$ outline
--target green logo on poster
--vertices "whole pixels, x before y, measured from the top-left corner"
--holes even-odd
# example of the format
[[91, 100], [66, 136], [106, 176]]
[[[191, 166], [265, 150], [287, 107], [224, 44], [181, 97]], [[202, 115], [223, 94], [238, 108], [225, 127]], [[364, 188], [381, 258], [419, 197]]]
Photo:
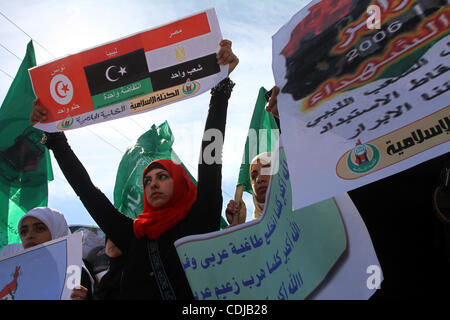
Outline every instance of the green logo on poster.
[[191, 94], [196, 91], [197, 87], [197, 85], [196, 83], [192, 81], [188, 78], [186, 82], [183, 86], [182, 89], [184, 94], [188, 95]]
[[58, 129], [63, 130], [70, 129], [72, 126], [74, 121], [72, 117], [68, 117], [60, 122], [57, 126]]
[[348, 167], [350, 170], [356, 173], [364, 173], [368, 172], [374, 168], [375, 168], [378, 163], [380, 158], [380, 154], [378, 149], [374, 146], [370, 144], [362, 144], [359, 139], [354, 149], [349, 153], [347, 161]]

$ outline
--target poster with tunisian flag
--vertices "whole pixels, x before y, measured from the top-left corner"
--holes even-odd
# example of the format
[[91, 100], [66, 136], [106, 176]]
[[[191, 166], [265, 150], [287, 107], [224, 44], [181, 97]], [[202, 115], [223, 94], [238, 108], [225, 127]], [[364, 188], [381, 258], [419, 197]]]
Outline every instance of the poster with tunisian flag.
[[222, 36], [214, 8], [208, 10], [156, 28], [142, 32], [29, 69], [30, 76], [35, 94], [49, 111], [46, 121], [35, 125], [36, 128], [49, 132], [54, 132], [78, 128], [147, 111], [198, 95], [210, 89], [227, 76], [228, 66], [219, 66], [216, 57]]

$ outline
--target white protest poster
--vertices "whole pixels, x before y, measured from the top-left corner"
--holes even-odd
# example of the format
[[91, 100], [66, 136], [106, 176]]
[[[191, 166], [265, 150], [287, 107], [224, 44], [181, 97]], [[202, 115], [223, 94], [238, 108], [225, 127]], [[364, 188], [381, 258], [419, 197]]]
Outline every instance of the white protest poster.
[[334, 197], [337, 205], [342, 213], [342, 217], [345, 228], [347, 232], [347, 249], [341, 258], [327, 276], [321, 285], [308, 297], [313, 300], [364, 300], [368, 299], [379, 289], [383, 279], [383, 273], [369, 234], [365, 225], [357, 209], [348, 195], [346, 193]]
[[185, 237], [175, 242], [179, 257], [196, 300], [250, 300], [259, 299], [280, 300], [317, 299], [368, 299], [376, 290], [371, 286], [367, 287], [367, 266], [379, 265], [370, 238], [358, 212], [348, 196], [344, 194], [296, 211], [291, 210], [292, 193], [290, 176], [283, 149], [280, 148], [278, 166], [272, 166], [273, 173], [266, 196], [266, 203], [262, 217], [244, 224], [213, 233]]
[[0, 300], [68, 300], [74, 287], [80, 284], [81, 277], [82, 253], [82, 233], [77, 233], [68, 236], [47, 242], [43, 244], [22, 251], [18, 253], [0, 260]]
[[35, 124], [35, 127], [48, 132], [68, 130], [123, 117], [154, 109], [198, 95], [210, 89], [228, 75], [228, 66], [221, 66], [217, 63], [216, 54], [219, 50], [219, 43], [222, 37], [216, 14], [214, 8], [204, 11], [168, 24], [95, 47], [33, 68], [29, 70], [34, 92], [41, 102], [49, 111], [46, 122]]
[[400, 1], [366, 0], [319, 1], [315, 0], [297, 14], [273, 36], [273, 68], [276, 84], [280, 89], [278, 103], [285, 150], [293, 182], [293, 210], [298, 209], [386, 177], [448, 152], [450, 148], [449, 70], [450, 66], [450, 7], [447, 1], [404, 0]]

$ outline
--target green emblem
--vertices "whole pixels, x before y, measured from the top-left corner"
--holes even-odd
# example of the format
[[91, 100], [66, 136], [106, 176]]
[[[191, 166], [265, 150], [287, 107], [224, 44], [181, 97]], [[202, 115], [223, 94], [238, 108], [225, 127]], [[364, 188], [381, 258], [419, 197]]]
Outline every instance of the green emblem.
[[185, 95], [188, 95], [194, 92], [195, 92], [196, 88], [197, 88], [197, 84], [195, 82], [191, 81], [188, 79], [186, 83], [183, 85], [182, 90]]
[[57, 127], [61, 130], [68, 129], [72, 127], [74, 121], [72, 117], [68, 117], [60, 122]]
[[347, 161], [348, 168], [353, 172], [358, 173], [364, 173], [368, 172], [374, 168], [375, 168], [379, 161], [380, 157], [380, 153], [376, 147], [370, 144], [362, 144], [359, 139], [358, 142], [353, 150], [349, 153]]

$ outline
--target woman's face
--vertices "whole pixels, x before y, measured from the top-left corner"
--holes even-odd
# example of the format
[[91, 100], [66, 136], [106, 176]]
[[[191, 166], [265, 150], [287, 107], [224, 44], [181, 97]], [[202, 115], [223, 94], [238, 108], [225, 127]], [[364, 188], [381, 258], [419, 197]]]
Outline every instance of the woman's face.
[[24, 249], [28, 249], [29, 248], [43, 243], [52, 240], [52, 237], [50, 231], [46, 225], [40, 220], [31, 216], [24, 219], [20, 228], [19, 233]]
[[147, 202], [150, 206], [156, 208], [160, 208], [164, 206], [171, 198], [173, 193], [173, 180], [168, 171], [160, 168], [155, 168], [148, 172], [144, 178], [144, 190]]
[[270, 164], [262, 164], [259, 159], [257, 162], [251, 164], [250, 171], [250, 176], [253, 192], [258, 202], [265, 203], [266, 192], [267, 190], [270, 178], [271, 176], [263, 173], [270, 173]]

